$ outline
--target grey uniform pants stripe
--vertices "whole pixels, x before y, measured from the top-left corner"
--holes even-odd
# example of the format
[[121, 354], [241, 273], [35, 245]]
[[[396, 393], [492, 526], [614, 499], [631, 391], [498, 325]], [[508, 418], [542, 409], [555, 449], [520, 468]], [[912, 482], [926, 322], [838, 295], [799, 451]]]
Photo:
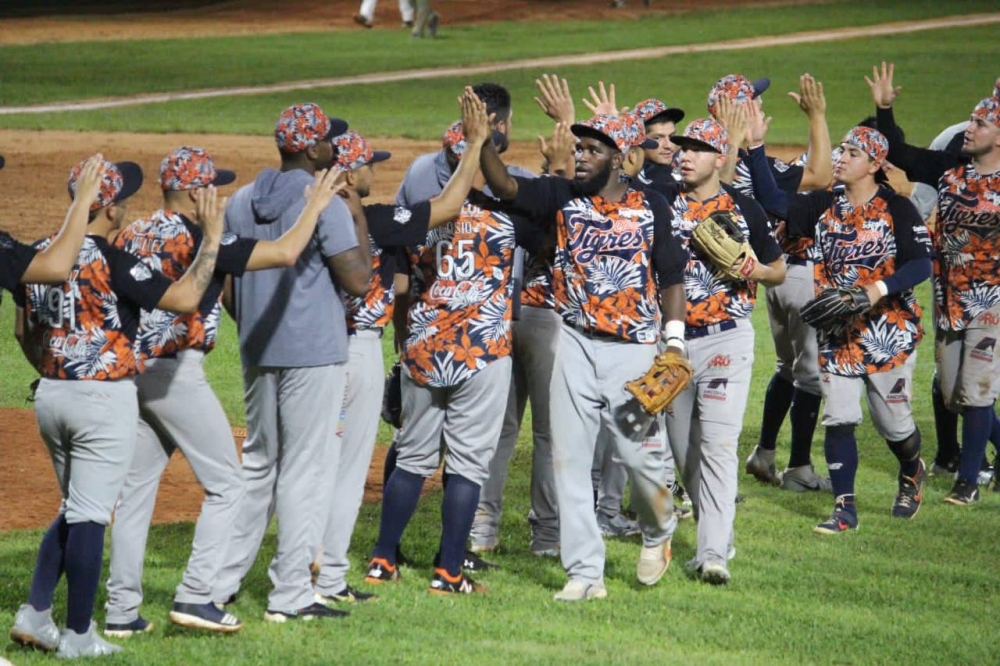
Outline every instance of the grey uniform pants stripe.
[[114, 505], [126, 476], [133, 453], [138, 410], [135, 385], [131, 378], [114, 381], [87, 381], [42, 379], [35, 394], [35, 412], [41, 436], [49, 451], [62, 496], [61, 510], [69, 523], [93, 522], [105, 525], [109, 524]]
[[754, 332], [749, 319], [740, 319], [735, 329], [687, 340], [687, 352], [695, 372], [691, 383], [673, 402], [667, 413], [667, 432], [677, 465], [683, 472], [684, 486], [694, 504], [698, 527], [698, 543], [696, 561], [699, 566], [708, 562], [725, 563], [732, 540], [738, 482], [738, 442], [749, 392], [754, 353]]
[[136, 381], [140, 407], [140, 416], [134, 456], [115, 511], [115, 518], [111, 533], [111, 562], [108, 583], [107, 622], [128, 623], [137, 618], [143, 597], [142, 582], [145, 548], [161, 476], [175, 450], [180, 449], [206, 493], [195, 528], [192, 550], [183, 578], [176, 591], [177, 602], [203, 604], [212, 600], [212, 588], [222, 562], [245, 489], [234, 438], [224, 411], [206, 378], [203, 367], [204, 353], [199, 350], [184, 350], [174, 358], [152, 359]]
[[462, 383], [452, 387], [430, 387], [417, 385], [405, 370], [402, 375], [402, 427], [397, 438], [397, 467], [427, 479], [439, 468], [442, 451], [445, 455], [445, 472], [463, 477], [481, 486], [487, 478], [491, 458], [494, 454], [505, 410], [510, 382], [511, 358], [505, 357], [494, 361]]
[[650, 366], [657, 351], [656, 345], [644, 345], [590, 337], [563, 324], [556, 354], [550, 391], [553, 460], [560, 525], [560, 546], [562, 562], [571, 579], [592, 582], [603, 581], [605, 548], [597, 523], [592, 494], [591, 471], [598, 437], [605, 437], [627, 469], [637, 499], [636, 506], [645, 546], [656, 545], [671, 537], [676, 524], [669, 492], [663, 480], [662, 449], [643, 445], [654, 421], [624, 388], [625, 382], [642, 375]]
[[381, 339], [376, 331], [360, 331], [349, 338], [349, 359], [347, 365], [347, 384], [339, 431], [341, 439], [339, 464], [331, 474], [332, 497], [329, 504], [330, 512], [323, 541], [323, 550], [319, 557], [320, 571], [315, 591], [328, 596], [341, 591], [346, 585], [346, 575], [350, 567], [347, 555], [352, 535], [364, 495], [364, 489], [376, 439], [384, 390], [384, 364]]
[[243, 470], [247, 490], [213, 594], [214, 601], [223, 601], [239, 590], [240, 583], [256, 559], [272, 510], [278, 520], [278, 546], [269, 568], [269, 576], [273, 586], [268, 602], [270, 611], [294, 612], [315, 602], [310, 567], [320, 547], [328, 518], [330, 473], [339, 462], [338, 442], [335, 431], [343, 400], [347, 363], [301, 368], [244, 367], [248, 435], [243, 448]]
[[496, 538], [502, 513], [502, 494], [517, 441], [526, 405], [531, 404], [533, 444], [531, 482], [531, 507], [528, 519], [532, 529], [531, 549], [537, 551], [552, 549], [558, 546], [558, 516], [552, 467], [549, 390], [553, 363], [562, 320], [552, 309], [524, 306], [521, 312], [521, 319], [513, 323], [513, 345], [511, 381], [506, 411], [496, 452], [490, 465], [489, 476], [483, 487], [471, 535], [473, 544]]

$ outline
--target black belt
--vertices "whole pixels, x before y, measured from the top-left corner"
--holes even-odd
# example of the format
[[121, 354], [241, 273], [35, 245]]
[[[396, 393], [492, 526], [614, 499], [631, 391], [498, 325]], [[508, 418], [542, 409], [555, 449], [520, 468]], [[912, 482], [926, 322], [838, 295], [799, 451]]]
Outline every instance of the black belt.
[[736, 328], [738, 321], [730, 319], [714, 324], [696, 327], [689, 326], [685, 327], [685, 339], [693, 339], [703, 337], [712, 334], [728, 331]]
[[792, 265], [805, 266], [809, 264], [809, 260], [792, 255], [785, 255], [786, 263]]
[[628, 342], [618, 335], [602, 331], [594, 330], [588, 330], [578, 326], [571, 326], [575, 331], [581, 335], [590, 339], [611, 341]]

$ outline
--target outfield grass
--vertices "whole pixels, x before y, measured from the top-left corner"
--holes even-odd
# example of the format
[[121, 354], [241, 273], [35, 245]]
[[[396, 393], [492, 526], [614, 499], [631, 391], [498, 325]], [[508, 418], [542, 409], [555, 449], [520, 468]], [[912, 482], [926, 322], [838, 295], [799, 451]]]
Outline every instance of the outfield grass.
[[[727, 73], [739, 70], [752, 77], [767, 75], [772, 79], [772, 90], [765, 95], [765, 109], [775, 117], [769, 138], [774, 143], [806, 143], [806, 119], [784, 93], [798, 88], [798, 76], [807, 70], [824, 82], [827, 93], [829, 123], [835, 138], [874, 110], [864, 76], [873, 64], [887, 58], [897, 63], [897, 80], [905, 89], [898, 103], [898, 118], [912, 142], [926, 144], [943, 128], [966, 117], [977, 101], [990, 92], [995, 76], [996, 26], [988, 26], [865, 39], [744, 51], [680, 55], [667, 58], [564, 68], [560, 73], [571, 79], [580, 117], [589, 113], [579, 101], [588, 86], [600, 80], [616, 82], [622, 104], [633, 104], [645, 97], [658, 96], [687, 110], [689, 119], [705, 114], [705, 97], [714, 80]], [[372, 136], [399, 136], [426, 139], [436, 137], [458, 115], [454, 98], [469, 81], [458, 77], [226, 98], [216, 98], [83, 112], [0, 116], [0, 125], [13, 128], [199, 133], [269, 134], [280, 109], [295, 101], [315, 100], [331, 113], [348, 119], [357, 130]], [[493, 78], [509, 87], [515, 102], [514, 139], [529, 139], [550, 131], [551, 124], [531, 100], [536, 93], [533, 82], [542, 71], [530, 69], [497, 73]]]
[[503, 23], [469, 26], [448, 26], [436, 40], [413, 40], [406, 31], [344, 31], [186, 39], [12, 45], [0, 47], [0, 71], [5, 72], [0, 104], [14, 105], [139, 93], [260, 84], [415, 68], [480, 63], [553, 55], [703, 42], [914, 19], [996, 10], [996, 4], [988, 0], [953, 0], [947, 3], [919, 0], [874, 3], [856, 0], [818, 5], [756, 9], [724, 9], [669, 16], [653, 14], [638, 21]]
[[[439, 492], [424, 498], [403, 541], [408, 555], [425, 565], [404, 569], [401, 584], [379, 587], [379, 602], [353, 608], [348, 620], [297, 626], [267, 626], [261, 619], [270, 585], [265, 565], [276, 545], [273, 526], [234, 610], [247, 624], [240, 636], [222, 637], [185, 632], [170, 626], [166, 616], [187, 555], [193, 527], [183, 524], [154, 527], [147, 551], [145, 616], [158, 624], [155, 633], [130, 640], [125, 655], [108, 663], [176, 664], [181, 663], [438, 663], [455, 659], [486, 663], [627, 663], [657, 661], [716, 664], [825, 663], [995, 663], [999, 633], [989, 612], [996, 600], [995, 536], [1000, 527], [1000, 497], [988, 491], [980, 504], [961, 510], [941, 502], [951, 482], [934, 479], [925, 490], [926, 504], [913, 522], [892, 521], [888, 516], [895, 489], [896, 462], [868, 422], [859, 428], [861, 463], [858, 481], [861, 529], [856, 533], [826, 538], [811, 534], [811, 527], [829, 514], [829, 496], [788, 494], [741, 475], [741, 491], [747, 499], [737, 512], [737, 558], [730, 564], [734, 580], [727, 588], [711, 588], [686, 579], [682, 564], [695, 553], [694, 523], [681, 524], [674, 541], [674, 565], [657, 587], [642, 590], [633, 579], [639, 541], [609, 541], [607, 567], [609, 599], [580, 606], [557, 605], [550, 597], [566, 580], [558, 562], [538, 559], [527, 553], [530, 442], [521, 436], [506, 494], [507, 508], [501, 530], [504, 549], [493, 558], [504, 568], [478, 578], [491, 589], [481, 597], [438, 599], [425, 593], [439, 530]], [[26, 595], [40, 531], [0, 533], [0, 557], [5, 572], [0, 582], [0, 627], [8, 626]], [[753, 317], [757, 335], [753, 386], [740, 449], [744, 459], [757, 437], [762, 397], [772, 371], [774, 358], [762, 303]], [[921, 347], [915, 379], [914, 409], [926, 441], [925, 459], [934, 453], [928, 390], [933, 360], [928, 339]], [[351, 583], [359, 584], [363, 564], [377, 536], [378, 506], [364, 506], [353, 541]], [[208, 373], [218, 391], [222, 376], [238, 376], [231, 359], [234, 338], [225, 331]], [[0, 655], [19, 664], [46, 663], [49, 658], [3, 644]], [[57, 592], [56, 613], [63, 614], [65, 591]], [[820, 427], [814, 448], [817, 463], [822, 457]], [[779, 445], [779, 463], [787, 453], [786, 432]], [[922, 303], [930, 302], [926, 283], [918, 292]]]

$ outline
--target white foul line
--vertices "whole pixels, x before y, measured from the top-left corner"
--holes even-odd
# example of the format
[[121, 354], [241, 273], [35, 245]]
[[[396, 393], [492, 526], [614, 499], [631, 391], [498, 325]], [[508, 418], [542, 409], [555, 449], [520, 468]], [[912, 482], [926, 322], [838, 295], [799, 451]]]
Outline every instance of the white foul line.
[[0, 115], [28, 114], [109, 109], [147, 104], [221, 97], [255, 95], [302, 90], [461, 76], [522, 69], [548, 68], [656, 58], [680, 54], [739, 50], [764, 47], [835, 41], [864, 37], [881, 36], [955, 27], [972, 27], [1000, 23], [1000, 13], [988, 13], [906, 22], [795, 33], [779, 36], [768, 36], [709, 43], [679, 45], [587, 54], [567, 55], [458, 67], [429, 68], [388, 73], [384, 72], [345, 77], [297, 81], [266, 85], [164, 93], [15, 107], [0, 107]]

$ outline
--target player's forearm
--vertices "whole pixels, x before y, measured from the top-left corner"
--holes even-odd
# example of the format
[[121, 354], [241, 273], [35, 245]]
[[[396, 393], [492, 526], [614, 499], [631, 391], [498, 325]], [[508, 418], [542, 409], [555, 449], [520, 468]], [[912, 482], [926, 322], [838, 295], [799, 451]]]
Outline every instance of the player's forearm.
[[474, 177], [479, 171], [480, 156], [483, 144], [467, 145], [466, 151], [459, 163], [457, 168], [440, 194], [430, 200], [431, 208], [429, 229], [433, 228], [453, 220], [458, 217], [472, 187]]
[[786, 272], [786, 264], [784, 258], [782, 257], [773, 262], [766, 264], [758, 263], [751, 274], [748, 279], [762, 284], [766, 286], [776, 286], [784, 283]]
[[161, 298], [157, 306], [160, 309], [179, 314], [187, 314], [195, 312], [198, 308], [206, 290], [212, 281], [219, 249], [220, 236], [206, 234], [195, 260], [181, 278], [170, 286]]
[[72, 269], [75, 264], [86, 233], [89, 217], [89, 205], [81, 199], [75, 199], [69, 208], [62, 227], [54, 240], [47, 248], [36, 255], [21, 279], [22, 283], [56, 284], [67, 280]]
[[826, 188], [832, 180], [832, 166], [831, 157], [832, 149], [827, 120], [824, 113], [815, 113], [810, 116], [810, 130], [808, 159], [804, 169], [803, 178], [799, 190], [809, 190]]
[[512, 201], [517, 197], [518, 187], [516, 180], [508, 173], [506, 168], [495, 148], [490, 141], [481, 149], [480, 162], [483, 175], [490, 189], [496, 197], [504, 201]]
[[719, 178], [722, 183], [728, 184], [732, 184], [735, 176], [736, 165], [738, 160], [738, 146], [731, 146], [727, 153], [725, 161], [719, 172]]

